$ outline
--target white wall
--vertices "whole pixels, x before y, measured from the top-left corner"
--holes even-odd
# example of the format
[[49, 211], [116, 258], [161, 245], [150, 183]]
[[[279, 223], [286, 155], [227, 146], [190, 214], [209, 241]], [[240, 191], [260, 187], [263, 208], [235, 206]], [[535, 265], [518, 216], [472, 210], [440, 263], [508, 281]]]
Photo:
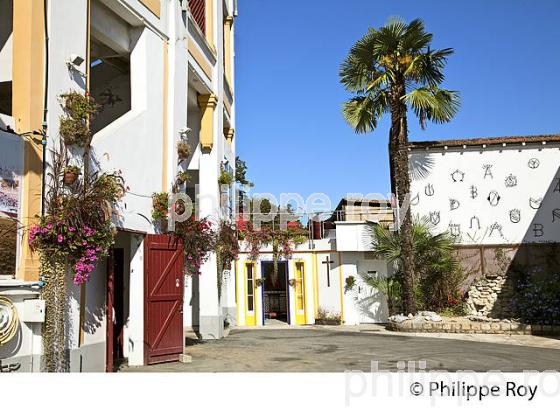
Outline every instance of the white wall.
[[336, 249], [343, 252], [368, 251], [372, 251], [371, 241], [371, 237], [368, 233], [368, 227], [373, 226], [363, 221], [341, 221], [336, 223]]
[[[5, 365], [19, 363], [21, 367], [18, 371], [23, 372], [39, 372], [41, 364], [39, 357], [42, 351], [41, 323], [32, 323], [24, 322], [24, 316], [23, 312], [24, 300], [31, 299], [37, 299], [39, 296], [39, 291], [28, 288], [11, 288], [0, 286], [0, 295], [10, 299], [15, 306], [17, 310], [19, 318], [19, 325], [17, 334], [11, 341], [4, 345], [0, 346], [0, 361], [3, 361]], [[4, 283], [11, 282], [15, 285], [15, 281], [3, 281]]]
[[92, 145], [102, 169], [107, 171], [122, 170], [124, 179], [131, 191], [123, 198], [121, 227], [150, 233], [154, 231], [151, 221], [152, 192], [162, 192], [163, 152], [163, 65], [163, 41], [149, 30], [144, 29], [131, 54], [131, 71], [132, 105], [131, 110], [95, 134]]
[[352, 289], [344, 290], [344, 319], [346, 325], [356, 325], [362, 323], [382, 323], [387, 321], [388, 316], [388, 309], [385, 296], [375, 289], [370, 287], [364, 283], [360, 275], [370, 272], [377, 272], [379, 278], [387, 277], [387, 264], [385, 260], [371, 259], [366, 259], [366, 255], [362, 252], [342, 252], [343, 270], [343, 289], [346, 284], [346, 279], [351, 276], [356, 280], [355, 285]]
[[124, 336], [124, 355], [128, 360], [129, 365], [136, 366], [144, 364], [144, 244], [142, 235], [131, 235], [130, 250], [130, 267], [129, 298], [129, 306], [130, 312], [128, 320], [125, 324], [123, 332]]
[[[420, 150], [413, 150], [410, 156], [412, 178], [411, 191], [413, 215], [430, 218], [436, 223], [435, 230], [441, 232], [454, 228], [450, 232], [455, 235], [458, 242], [464, 244], [492, 244], [557, 242], [560, 238], [560, 172], [560, 145], [551, 143], [545, 145], [528, 143], [525, 147], [520, 144], [485, 148], [459, 148]], [[458, 201], [458, 208], [451, 210], [450, 200]], [[534, 201], [543, 198], [540, 210]], [[515, 182], [516, 186], [506, 186], [506, 182]]]

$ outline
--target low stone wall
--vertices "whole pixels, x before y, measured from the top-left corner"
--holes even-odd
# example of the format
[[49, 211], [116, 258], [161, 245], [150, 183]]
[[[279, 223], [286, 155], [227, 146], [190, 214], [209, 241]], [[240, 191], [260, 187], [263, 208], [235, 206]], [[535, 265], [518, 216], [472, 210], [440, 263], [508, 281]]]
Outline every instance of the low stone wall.
[[491, 276], [482, 278], [474, 282], [469, 289], [466, 301], [467, 314], [496, 317], [513, 317], [514, 313], [511, 308], [511, 302], [515, 292], [511, 280], [508, 281], [506, 276], [499, 275], [497, 276]]
[[477, 334], [503, 334], [526, 335], [560, 335], [560, 325], [530, 325], [512, 322], [501, 321], [493, 322], [480, 322], [462, 319], [447, 319], [440, 322], [422, 322], [409, 320], [399, 323], [390, 322], [387, 326], [387, 330], [415, 333], [454, 333]]

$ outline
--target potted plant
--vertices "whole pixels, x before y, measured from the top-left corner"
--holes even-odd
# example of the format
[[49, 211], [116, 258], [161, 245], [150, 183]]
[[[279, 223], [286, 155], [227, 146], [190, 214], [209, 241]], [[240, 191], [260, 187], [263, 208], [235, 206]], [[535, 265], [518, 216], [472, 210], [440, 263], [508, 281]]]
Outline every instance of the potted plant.
[[192, 153], [191, 149], [189, 145], [186, 141], [179, 141], [177, 144], [177, 151], [179, 160], [186, 160]]
[[296, 281], [294, 280], [296, 279], [289, 279], [288, 282], [289, 286], [293, 287], [294, 286], [295, 286]]
[[345, 280], [345, 284], [344, 291], [345, 293], [349, 291], [353, 290], [356, 284], [356, 280], [354, 276], [348, 276]]
[[159, 193], [154, 193], [152, 196], [153, 209], [152, 210], [152, 219], [155, 221], [160, 221], [166, 219], [168, 214], [169, 196], [167, 192], [163, 192]]
[[182, 171], [178, 173], [176, 179], [178, 185], [180, 185], [184, 184], [190, 180], [190, 176], [188, 172], [189, 171]]
[[221, 185], [231, 185], [234, 181], [234, 177], [233, 173], [228, 171], [222, 166], [221, 165], [221, 170], [220, 175], [218, 179], [218, 183]]
[[74, 184], [81, 173], [81, 169], [77, 166], [71, 165], [65, 167], [64, 172], [63, 183], [66, 185], [70, 185]]
[[263, 278], [259, 278], [255, 280], [255, 283], [257, 287], [259, 287], [263, 285], [264, 284], [264, 280]]
[[315, 320], [315, 325], [342, 325], [341, 315], [338, 313], [332, 313], [323, 308], [319, 307]]

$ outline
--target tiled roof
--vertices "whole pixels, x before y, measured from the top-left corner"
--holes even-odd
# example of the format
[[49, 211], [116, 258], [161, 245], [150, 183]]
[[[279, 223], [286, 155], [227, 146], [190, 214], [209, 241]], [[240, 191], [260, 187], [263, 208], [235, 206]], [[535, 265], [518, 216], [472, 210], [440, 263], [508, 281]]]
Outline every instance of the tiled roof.
[[494, 137], [490, 137], [466, 139], [445, 140], [433, 141], [417, 141], [409, 143], [409, 149], [415, 149], [440, 148], [447, 147], [475, 146], [490, 145], [517, 144], [524, 144], [554, 142], [560, 142], [560, 134], [552, 134], [548, 135], [518, 136]]

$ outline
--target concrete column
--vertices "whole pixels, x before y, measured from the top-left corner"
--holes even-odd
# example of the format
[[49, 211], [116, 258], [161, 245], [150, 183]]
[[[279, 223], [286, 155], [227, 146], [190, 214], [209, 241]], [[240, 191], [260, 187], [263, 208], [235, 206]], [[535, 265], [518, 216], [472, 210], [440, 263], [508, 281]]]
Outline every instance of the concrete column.
[[[219, 136], [215, 125], [219, 122], [215, 112], [217, 100], [213, 94], [199, 96], [198, 100], [201, 111], [200, 143], [202, 150], [199, 167], [199, 185], [198, 212], [200, 218], [209, 217], [211, 221], [216, 222], [215, 216], [218, 215], [219, 205], [219, 189], [218, 182], [220, 158], [218, 156], [218, 149], [212, 149]], [[219, 305], [217, 285], [217, 271], [216, 256], [213, 252], [207, 261], [201, 268], [201, 273], [198, 281], [199, 291], [199, 333], [203, 339], [217, 339], [223, 337], [223, 319]]]

